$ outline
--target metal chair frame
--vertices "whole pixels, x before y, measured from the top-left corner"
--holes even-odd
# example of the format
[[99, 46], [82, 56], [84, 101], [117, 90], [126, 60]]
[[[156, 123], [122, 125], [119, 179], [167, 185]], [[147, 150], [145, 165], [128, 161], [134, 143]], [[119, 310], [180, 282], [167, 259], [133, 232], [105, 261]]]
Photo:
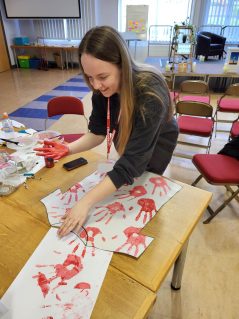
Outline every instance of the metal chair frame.
[[[220, 104], [223, 99], [228, 96], [231, 97], [239, 98], [239, 87], [239, 83], [234, 83], [236, 84], [231, 84], [226, 90], [224, 94], [222, 95], [218, 101], [217, 106], [217, 108], [215, 114], [215, 122], [216, 120], [215, 127], [215, 138], [216, 136], [216, 132], [229, 132], [226, 130], [218, 130], [217, 127], [217, 123], [233, 123], [233, 122], [238, 120], [239, 119], [239, 115], [238, 113], [238, 118], [235, 120], [219, 120], [218, 117], [218, 112], [227, 113], [232, 113], [236, 114], [238, 112], [224, 112], [220, 110]], [[238, 110], [239, 108], [239, 99], [238, 100]]]
[[[214, 210], [208, 205], [207, 209], [210, 215], [207, 219], [202, 222], [205, 224], [207, 224], [221, 211], [235, 198], [238, 200], [239, 200], [239, 198], [237, 197], [239, 193], [239, 185], [237, 184], [223, 184], [224, 187], [225, 185], [226, 190], [231, 193], [230, 197], [229, 197], [215, 210]], [[213, 185], [217, 185], [222, 186], [222, 183], [213, 183], [209, 180], [202, 174], [201, 173], [191, 185], [194, 186], [203, 178], [210, 184]], [[237, 186], [237, 188], [235, 191], [230, 187], [233, 186]]]
[[[201, 148], [205, 148], [207, 155], [210, 151], [211, 143], [213, 133], [214, 123], [213, 112], [213, 108], [210, 104], [201, 102], [191, 101], [179, 101], [176, 105], [176, 117], [185, 115], [189, 116], [196, 117], [210, 118], [213, 122], [211, 134], [208, 137], [197, 134], [192, 134], [180, 132], [180, 134], [190, 135], [203, 137], [208, 138], [208, 142], [207, 145], [203, 144], [199, 144], [190, 142], [178, 141], [177, 143], [179, 144], [197, 147]], [[174, 155], [180, 157], [187, 158], [191, 159], [193, 157], [175, 152]]]

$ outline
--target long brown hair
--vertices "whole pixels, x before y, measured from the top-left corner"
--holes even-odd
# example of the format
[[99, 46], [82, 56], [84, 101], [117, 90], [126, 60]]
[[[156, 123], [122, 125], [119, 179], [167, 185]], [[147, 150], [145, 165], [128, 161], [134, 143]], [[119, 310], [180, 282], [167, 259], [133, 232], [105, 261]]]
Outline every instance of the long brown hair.
[[111, 27], [107, 26], [102, 26], [100, 27], [95, 27], [91, 29], [86, 33], [81, 42], [79, 48], [80, 67], [84, 77], [89, 87], [94, 91], [94, 88], [93, 88], [84, 72], [81, 62], [81, 57], [83, 53], [89, 54], [98, 59], [117, 65], [121, 71], [120, 98], [120, 106], [121, 114], [119, 124], [119, 130], [117, 142], [117, 150], [120, 155], [123, 153], [131, 132], [133, 123], [133, 117], [135, 110], [135, 85], [137, 82], [137, 90], [141, 86], [147, 86], [148, 93], [154, 96], [163, 104], [162, 98], [160, 96], [157, 92], [153, 92], [149, 82], [143, 80], [148, 78], [147, 74], [152, 73], [162, 81], [168, 96], [169, 94], [166, 83], [162, 78], [158, 71], [154, 70], [148, 66], [141, 66], [135, 63], [132, 59], [125, 41], [117, 31]]

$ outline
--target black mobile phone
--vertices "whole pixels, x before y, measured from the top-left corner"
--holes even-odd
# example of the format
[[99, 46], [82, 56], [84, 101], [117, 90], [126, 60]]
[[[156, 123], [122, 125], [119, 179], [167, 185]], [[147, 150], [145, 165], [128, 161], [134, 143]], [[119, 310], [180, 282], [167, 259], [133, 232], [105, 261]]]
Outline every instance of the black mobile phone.
[[79, 167], [88, 163], [88, 162], [85, 158], [79, 157], [81, 158], [78, 158], [69, 162], [63, 164], [63, 168], [64, 168], [69, 171]]

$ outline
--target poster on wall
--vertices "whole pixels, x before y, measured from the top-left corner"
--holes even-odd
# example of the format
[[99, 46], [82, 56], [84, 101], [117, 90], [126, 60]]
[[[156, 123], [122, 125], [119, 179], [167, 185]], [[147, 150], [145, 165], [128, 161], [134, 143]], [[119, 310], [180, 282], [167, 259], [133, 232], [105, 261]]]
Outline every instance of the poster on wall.
[[145, 39], [147, 38], [147, 34], [148, 14], [148, 5], [127, 5], [126, 8], [126, 31], [130, 32], [134, 32], [141, 36], [140, 37], [140, 38]]
[[227, 72], [235, 73], [239, 73], [239, 48], [237, 47], [228, 47], [227, 52], [227, 56], [226, 61], [224, 65], [224, 71]]

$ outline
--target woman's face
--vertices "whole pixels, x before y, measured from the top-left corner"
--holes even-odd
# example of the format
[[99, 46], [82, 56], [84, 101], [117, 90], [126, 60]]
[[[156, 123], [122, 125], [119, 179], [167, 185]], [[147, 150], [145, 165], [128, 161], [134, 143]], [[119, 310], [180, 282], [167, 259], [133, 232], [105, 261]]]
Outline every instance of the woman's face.
[[115, 65], [111, 63], [98, 59], [89, 54], [83, 53], [81, 57], [81, 62], [84, 72], [88, 78], [90, 83], [95, 90], [99, 90], [105, 97], [109, 97], [116, 93], [120, 93], [120, 86], [121, 72], [119, 68]]

